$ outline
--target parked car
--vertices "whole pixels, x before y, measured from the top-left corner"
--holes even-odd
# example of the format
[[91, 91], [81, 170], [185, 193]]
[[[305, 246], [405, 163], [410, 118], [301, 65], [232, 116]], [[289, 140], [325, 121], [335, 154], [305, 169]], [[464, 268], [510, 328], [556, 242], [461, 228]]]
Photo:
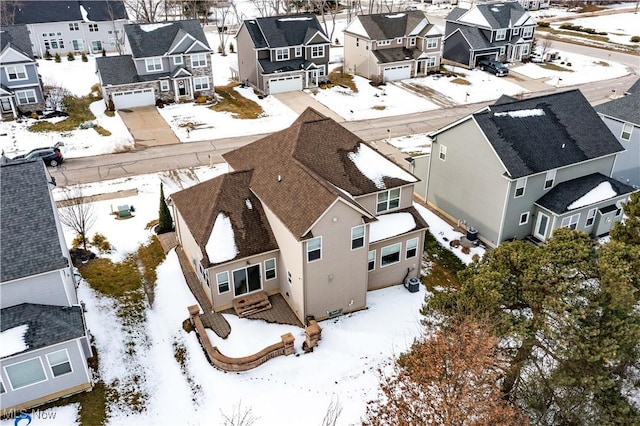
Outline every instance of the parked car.
[[40, 147], [32, 150], [25, 154], [14, 157], [11, 161], [20, 161], [34, 159], [39, 158], [43, 160], [47, 165], [54, 167], [60, 165], [64, 160], [61, 150], [57, 147]]
[[478, 65], [483, 71], [487, 71], [492, 73], [499, 77], [508, 75], [508, 70], [505, 65], [500, 62], [490, 58], [485, 58], [487, 59], [482, 59], [478, 61]]
[[529, 56], [529, 59], [534, 63], [540, 63], [544, 62], [543, 57], [543, 56], [539, 54], [534, 52]]

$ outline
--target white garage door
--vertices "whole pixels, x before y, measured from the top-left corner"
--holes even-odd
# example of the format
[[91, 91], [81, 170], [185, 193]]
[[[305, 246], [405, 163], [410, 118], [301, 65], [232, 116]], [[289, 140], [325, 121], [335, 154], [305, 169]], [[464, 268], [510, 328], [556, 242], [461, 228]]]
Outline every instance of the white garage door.
[[407, 79], [411, 77], [411, 69], [410, 65], [404, 65], [400, 66], [388, 67], [384, 69], [384, 81], [392, 81], [396, 80]]
[[150, 87], [145, 89], [139, 89], [119, 92], [115, 92], [112, 94], [112, 98], [115, 108], [118, 109], [130, 108], [142, 106], [153, 105], [155, 104], [155, 99], [154, 90]]
[[299, 74], [298, 76], [292, 76], [276, 78], [269, 80], [269, 93], [272, 94], [285, 92], [302, 90], [302, 78]]

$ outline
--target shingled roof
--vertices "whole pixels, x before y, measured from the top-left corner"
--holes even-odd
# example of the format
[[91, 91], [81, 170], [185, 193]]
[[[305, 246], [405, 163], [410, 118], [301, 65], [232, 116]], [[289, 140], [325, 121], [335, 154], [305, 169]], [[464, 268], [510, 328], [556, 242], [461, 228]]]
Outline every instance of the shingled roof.
[[472, 115], [505, 167], [507, 175], [514, 179], [621, 152], [623, 148], [579, 90], [572, 90], [566, 92], [558, 93], [507, 103], [495, 104], [487, 109]]
[[0, 52], [4, 52], [5, 48], [9, 46], [13, 49], [32, 59], [33, 57], [29, 35], [26, 25], [3, 25], [0, 30]]
[[6, 1], [7, 15], [13, 17], [13, 23], [18, 24], [31, 24], [55, 22], [85, 21], [83, 14], [86, 14], [86, 21], [91, 21], [95, 22], [128, 19], [125, 6], [123, 0], [110, 0], [106, 1], [96, 0], [86, 0], [68, 1], [64, 0], [56, 1], [46, 1], [31, 0], [27, 1]]
[[42, 160], [35, 160], [25, 162], [2, 164], [0, 168], [0, 237], [0, 281], [4, 282], [64, 268], [69, 264], [62, 249], [48, 182], [49, 178]]
[[405, 11], [405, 12], [358, 15], [357, 18], [368, 35], [371, 40], [385, 40], [413, 35], [414, 36], [423, 36], [429, 32], [434, 28], [422, 11]]
[[210, 48], [199, 21], [195, 19], [190, 20], [174, 21], [156, 23], [138, 24], [129, 24], [124, 26], [125, 32], [131, 49], [132, 57], [137, 58], [160, 56], [165, 55], [177, 41], [181, 40], [184, 36], [190, 36], [199, 42], [191, 45], [189, 49], [189, 53], [194, 53], [211, 52]]
[[628, 94], [624, 96], [596, 106], [594, 107], [598, 114], [634, 124], [638, 127], [640, 127], [640, 90], [636, 90], [634, 86], [640, 87], [638, 80], [631, 88]]
[[445, 19], [447, 21], [452, 21], [485, 28], [499, 29], [512, 27], [517, 23], [521, 24], [531, 16], [529, 14], [518, 1], [508, 1], [506, 2], [496, 2], [476, 4], [471, 9], [458, 8], [454, 8]]
[[263, 17], [249, 20], [245, 20], [243, 24], [246, 28], [253, 42], [254, 47], [259, 49], [266, 48], [274, 48], [292, 46], [300, 46], [308, 43], [316, 33], [320, 33], [324, 38], [328, 40], [327, 35], [314, 14], [307, 13], [292, 15], [267, 17]]
[[206, 248], [216, 219], [221, 212], [229, 218], [233, 231], [237, 253], [234, 260], [277, 249], [277, 244], [259, 200], [250, 190], [252, 171], [239, 171], [225, 174], [173, 194], [171, 198], [186, 223], [196, 242], [204, 255], [203, 264], [208, 267], [212, 264], [209, 258]]

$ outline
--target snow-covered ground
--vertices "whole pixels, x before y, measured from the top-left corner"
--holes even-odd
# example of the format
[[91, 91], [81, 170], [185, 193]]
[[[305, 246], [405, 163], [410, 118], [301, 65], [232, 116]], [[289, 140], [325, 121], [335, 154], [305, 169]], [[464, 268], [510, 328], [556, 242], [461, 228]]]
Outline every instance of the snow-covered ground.
[[630, 42], [631, 37], [635, 35], [640, 35], [639, 26], [640, 28], [640, 20], [637, 14], [631, 13], [620, 13], [622, 14], [603, 15], [590, 17], [578, 14], [565, 21], [551, 24], [551, 28], [559, 29], [560, 25], [569, 23], [575, 25], [581, 26], [585, 28], [592, 28], [599, 32], [607, 32], [606, 36], [613, 43], [631, 46], [636, 46], [639, 44]]

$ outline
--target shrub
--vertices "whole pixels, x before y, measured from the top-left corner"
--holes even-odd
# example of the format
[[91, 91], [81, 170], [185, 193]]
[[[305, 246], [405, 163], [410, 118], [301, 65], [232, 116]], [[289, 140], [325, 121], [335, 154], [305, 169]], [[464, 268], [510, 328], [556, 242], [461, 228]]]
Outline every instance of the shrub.
[[199, 104], [203, 104], [206, 103], [207, 100], [206, 97], [202, 96], [198, 96], [195, 101], [195, 103]]
[[230, 53], [234, 53], [235, 49], [234, 44], [232, 43], [229, 44], [229, 49]]
[[57, 63], [60, 63], [61, 62], [61, 58], [59, 53], [56, 53], [54, 57], [54, 61]]
[[102, 253], [108, 253], [112, 251], [113, 249], [112, 245], [109, 243], [105, 236], [99, 233], [96, 233], [93, 237], [91, 241], [91, 245], [97, 249]]
[[75, 56], [72, 52], [68, 52], [67, 56], [67, 60], [69, 61], [73, 61], [75, 60]]
[[32, 112], [30, 116], [32, 119], [36, 119], [38, 118], [38, 114], [36, 112]]
[[102, 56], [105, 57], [106, 56], [106, 52], [104, 48], [102, 50]]
[[81, 58], [82, 62], [88, 62], [88, 60], [87, 56], [85, 52], [82, 52]]
[[115, 111], [115, 105], [112, 99], [110, 98], [107, 103], [107, 110], [112, 112]]
[[537, 23], [538, 25], [538, 27], [546, 28], [550, 26], [550, 23], [549, 22], [541, 21]]
[[631, 42], [636, 43], [640, 42], [640, 36], [632, 36], [630, 40]]
[[45, 60], [50, 60], [52, 59], [52, 55], [51, 55], [49, 50], [47, 50], [49, 49], [45, 50], [44, 57]]
[[82, 245], [83, 247], [83, 240], [82, 236], [78, 235], [76, 235], [72, 241], [71, 245], [72, 245], [73, 248], [80, 248]]

